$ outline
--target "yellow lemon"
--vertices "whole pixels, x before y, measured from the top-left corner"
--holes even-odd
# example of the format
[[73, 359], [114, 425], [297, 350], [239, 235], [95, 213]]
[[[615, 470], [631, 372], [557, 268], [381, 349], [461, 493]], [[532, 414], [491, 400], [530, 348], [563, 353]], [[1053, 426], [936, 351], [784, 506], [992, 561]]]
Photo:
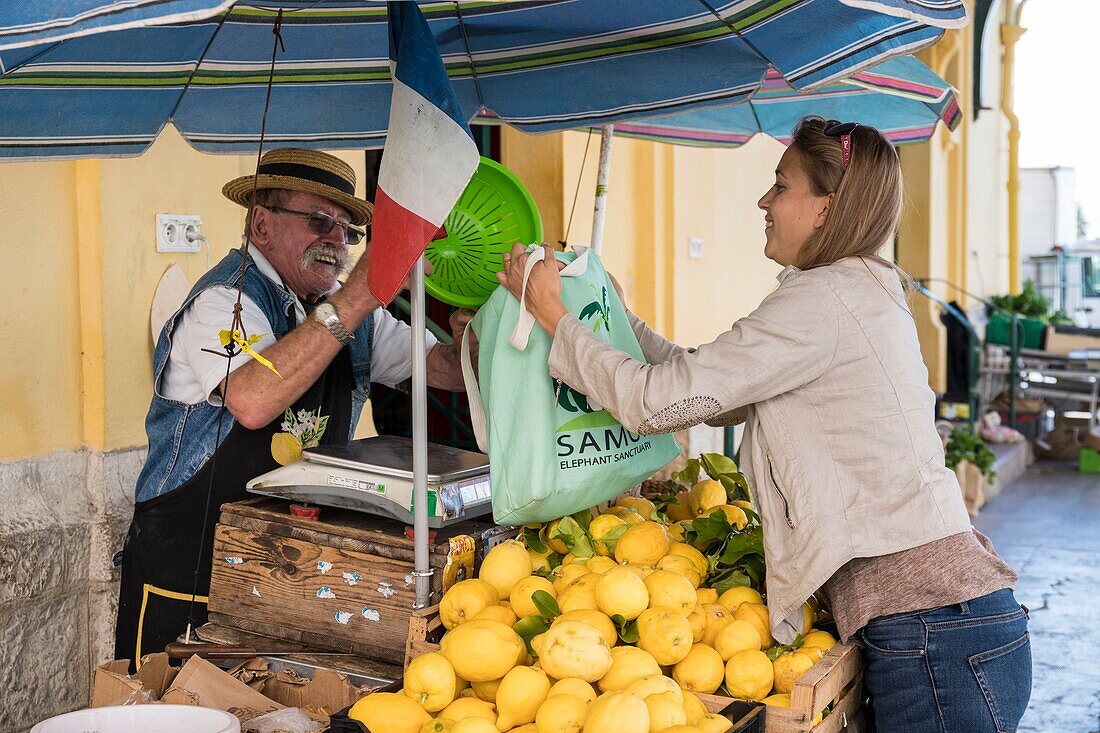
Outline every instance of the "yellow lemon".
[[271, 455], [275, 461], [281, 465], [286, 466], [298, 461], [301, 459], [303, 447], [301, 441], [295, 435], [288, 433], [277, 433], [272, 436], [270, 444]]
[[628, 692], [621, 690], [602, 694], [589, 706], [584, 725], [584, 733], [649, 733], [650, 728], [649, 713], [645, 701]]
[[549, 695], [545, 702], [538, 708], [535, 718], [535, 725], [538, 733], [580, 733], [583, 727], [589, 704], [575, 696], [566, 694]]
[[556, 577], [553, 582], [555, 590], [559, 594], [575, 580], [584, 575], [591, 573], [591, 570], [583, 564], [572, 564], [574, 565], [561, 566], [555, 571]]
[[802, 635], [808, 634], [813, 628], [813, 624], [816, 618], [816, 613], [808, 602], [803, 604], [802, 609], [802, 627], [800, 631]]
[[680, 685], [670, 677], [663, 675], [648, 675], [635, 680], [627, 686], [626, 690], [644, 699], [655, 694], [670, 692], [675, 694], [680, 701], [681, 707], [684, 694]]
[[688, 579], [691, 583], [693, 588], [697, 588], [701, 584], [703, 577], [698, 572], [695, 564], [691, 559], [681, 555], [675, 555], [669, 554], [659, 560], [657, 564], [658, 569], [665, 570], [679, 574]]
[[688, 655], [674, 666], [672, 673], [673, 679], [684, 689], [689, 691], [710, 694], [714, 693], [724, 680], [725, 664], [719, 653], [712, 648], [703, 644], [694, 644], [690, 649]]
[[686, 718], [689, 725], [697, 725], [708, 713], [706, 706], [696, 694], [692, 693], [688, 693], [684, 695], [684, 706]]
[[748, 523], [748, 518], [744, 511], [739, 507], [727, 504], [715, 508], [709, 511], [712, 513], [716, 510], [721, 511], [730, 525], [739, 530], [744, 528]]
[[707, 618], [708, 618], [706, 613], [701, 605], [697, 605], [687, 617], [692, 630], [693, 638], [693, 643], [699, 643], [703, 641], [705, 637]]
[[477, 698], [487, 702], [495, 704], [497, 690], [502, 680], [496, 679], [482, 682], [475, 682], [471, 683], [471, 688]]
[[653, 502], [643, 497], [631, 496], [622, 496], [617, 499], [615, 505], [632, 509], [637, 512], [645, 519], [651, 519], [655, 508]]
[[665, 514], [674, 522], [679, 522], [685, 520], [689, 520], [694, 518], [690, 505], [690, 492], [686, 490], [676, 493], [675, 502], [666, 507]]
[[766, 697], [760, 701], [767, 706], [772, 706], [785, 708], [789, 708], [791, 704], [791, 698], [789, 693], [782, 694], [778, 693]]
[[539, 553], [532, 549], [528, 548], [527, 552], [530, 559], [531, 569], [531, 573], [548, 572], [552, 571], [549, 562], [550, 549], [543, 553]]
[[531, 598], [535, 591], [541, 590], [556, 598], [557, 594], [552, 583], [545, 578], [538, 576], [530, 576], [518, 581], [513, 587], [510, 595], [511, 609], [519, 619], [529, 615], [540, 613]]
[[476, 717], [483, 718], [495, 724], [497, 718], [497, 714], [492, 704], [475, 697], [460, 697], [455, 700], [438, 714], [439, 718], [457, 722], [470, 717]]
[[476, 619], [462, 624], [445, 634], [441, 642], [441, 652], [452, 665], [457, 675], [471, 682], [484, 682], [501, 678], [526, 656], [526, 647], [523, 641], [512, 628], [498, 621]]
[[497, 726], [485, 719], [477, 717], [469, 717], [462, 720], [455, 722], [451, 729], [451, 733], [498, 733]]
[[714, 641], [714, 648], [725, 662], [736, 652], [746, 650], [761, 650], [761, 644], [759, 632], [755, 626], [740, 619], [733, 619], [720, 629]]
[[773, 666], [774, 690], [779, 693], [791, 693], [797, 680], [813, 666], [814, 662], [808, 655], [788, 652], [780, 655], [772, 662]]
[[684, 523], [678, 522], [674, 522], [666, 527], [667, 532], [671, 542], [682, 542], [685, 536], [686, 530]]
[[579, 678], [564, 678], [553, 684], [547, 696], [547, 698], [557, 695], [567, 695], [581, 700], [587, 704], [592, 702], [596, 699], [597, 695], [596, 691], [590, 683]]
[[610, 669], [598, 680], [598, 686], [602, 692], [624, 690], [634, 681], [644, 677], [662, 674], [659, 664], [649, 652], [633, 646], [617, 646], [611, 650], [612, 663]]
[[348, 717], [362, 723], [372, 732], [385, 733], [419, 733], [420, 729], [431, 720], [431, 716], [415, 701], [401, 693], [373, 693], [365, 696], [355, 703], [348, 712]]
[[696, 604], [699, 605], [714, 603], [718, 603], [719, 595], [716, 589], [710, 588], [703, 588], [701, 587], [696, 589]]
[[420, 729], [419, 733], [452, 733], [455, 724], [454, 721], [439, 719], [435, 719], [427, 723]]
[[515, 613], [509, 608], [501, 605], [491, 606], [484, 609], [475, 616], [475, 619], [490, 619], [499, 621], [509, 626], [514, 626], [518, 619]]
[[662, 692], [650, 695], [644, 699], [649, 715], [650, 733], [656, 733], [676, 725], [682, 725], [686, 723], [686, 716], [682, 702], [682, 696], [678, 697], [674, 692]]
[[720, 604], [707, 604], [701, 607], [705, 615], [705, 630], [703, 639], [703, 643], [713, 647], [718, 634], [721, 629], [733, 619], [733, 617], [728, 609], [724, 606]]
[[631, 571], [643, 580], [656, 569], [652, 566], [641, 565], [635, 564], [627, 564], [620, 566]]
[[682, 542], [671, 542], [668, 554], [686, 557], [692, 561], [698, 573], [705, 578], [709, 571], [709, 562], [705, 556], [698, 550], [690, 545]]
[[717, 602], [733, 611], [742, 603], [749, 602], [760, 604], [765, 603], [759, 592], [752, 588], [747, 586], [735, 586], [722, 593]]
[[824, 655], [825, 651], [817, 647], [806, 647], [804, 646], [793, 651], [795, 653], [803, 655], [810, 659], [812, 663], [816, 664]]
[[702, 729], [696, 726], [688, 724], [678, 725], [664, 729], [663, 733], [703, 733]]
[[668, 608], [646, 609], [638, 618], [637, 625], [639, 636], [637, 644], [639, 648], [649, 652], [660, 665], [674, 665], [686, 657], [690, 650], [693, 642], [693, 635], [690, 623], [683, 614]]
[[701, 733], [727, 733], [732, 727], [731, 720], [719, 714], [708, 712], [705, 716], [697, 722], [697, 726]]
[[505, 600], [509, 598], [512, 588], [519, 580], [531, 576], [530, 561], [526, 546], [516, 540], [506, 540], [492, 548], [485, 556], [482, 562], [478, 577], [492, 585], [497, 591], [500, 600]]
[[666, 570], [658, 569], [645, 577], [644, 583], [648, 593], [649, 607], [667, 607], [686, 615], [690, 614], [696, 605], [696, 591], [689, 580], [682, 575]]
[[760, 603], [746, 602], [739, 605], [733, 613], [733, 618], [746, 621], [754, 625], [760, 635], [762, 648], [767, 648], [773, 645], [774, 641], [771, 635], [770, 618], [767, 607]]
[[632, 526], [623, 534], [615, 548], [615, 559], [621, 564], [631, 563], [641, 565], [655, 566], [668, 552], [670, 542], [666, 531], [661, 524], [651, 521], [643, 521]]
[[626, 511], [618, 515], [619, 517], [623, 519], [626, 524], [633, 525], [647, 521], [642, 515], [635, 510], [631, 509], [627, 509]]
[[803, 648], [816, 648], [824, 652], [832, 648], [837, 642], [835, 638], [827, 632], [815, 629], [804, 635], [804, 641]]
[[694, 517], [708, 516], [711, 510], [726, 504], [727, 500], [726, 491], [720, 482], [708, 479], [697, 483], [689, 490], [688, 505]]
[[621, 567], [612, 557], [594, 556], [588, 560], [586, 564], [592, 574], [602, 574], [612, 569]]
[[500, 731], [506, 731], [516, 726], [534, 722], [539, 707], [545, 701], [551, 687], [551, 683], [544, 672], [530, 667], [515, 667], [503, 678], [496, 692], [496, 704], [498, 713], [497, 726]]
[[772, 663], [764, 652], [756, 650], [745, 650], [736, 653], [727, 661], [725, 672], [726, 688], [732, 697], [746, 700], [761, 701], [772, 691], [774, 679]]
[[610, 570], [599, 576], [595, 588], [595, 595], [599, 610], [609, 616], [619, 615], [628, 621], [637, 618], [649, 605], [650, 598], [646, 583], [630, 570], [621, 567]]
[[613, 514], [602, 514], [592, 520], [589, 526], [588, 532], [593, 542], [593, 546], [599, 556], [609, 556], [613, 553], [604, 542], [604, 538], [616, 527], [625, 527], [626, 523], [623, 519]]
[[413, 700], [430, 713], [439, 711], [452, 702], [456, 694], [456, 683], [457, 679], [453, 666], [441, 653], [428, 653], [413, 659], [405, 670], [403, 691], [406, 696]]
[[584, 622], [592, 626], [598, 630], [609, 648], [614, 647], [618, 642], [618, 633], [615, 625], [608, 616], [597, 610], [589, 609], [580, 609], [561, 614], [553, 619], [552, 625], [568, 620]]
[[561, 538], [550, 539], [550, 535], [557, 526], [561, 520], [559, 519], [546, 524], [540, 532], [539, 536], [543, 543], [552, 550], [564, 556], [569, 552], [569, 549]]
[[[584, 584], [580, 585], [571, 585], [560, 592], [557, 598], [558, 609], [563, 613], [585, 609], [598, 610], [599, 606], [597, 601], [594, 587]], [[593, 576], [598, 578], [603, 576]]]
[[612, 654], [599, 630], [582, 621], [565, 620], [551, 626], [549, 630], [532, 641], [532, 646], [538, 655], [541, 666], [547, 675], [556, 679], [573, 677], [592, 682], [604, 676], [612, 666]]
[[440, 602], [439, 611], [442, 623], [448, 629], [452, 629], [473, 619], [485, 608], [499, 604], [500, 598], [494, 586], [484, 580], [476, 579], [469, 579], [458, 582], [445, 592]]

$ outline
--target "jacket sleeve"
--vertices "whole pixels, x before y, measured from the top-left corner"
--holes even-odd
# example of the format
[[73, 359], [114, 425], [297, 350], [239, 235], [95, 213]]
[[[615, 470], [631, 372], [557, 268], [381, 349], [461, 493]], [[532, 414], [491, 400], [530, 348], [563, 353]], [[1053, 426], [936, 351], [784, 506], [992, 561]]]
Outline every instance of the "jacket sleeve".
[[647, 362], [651, 364], [662, 364], [668, 361], [673, 357], [688, 350], [669, 341], [659, 334], [648, 327], [647, 323], [630, 311], [626, 310], [627, 317]]
[[664, 363], [649, 365], [635, 360], [599, 339], [573, 315], [565, 315], [558, 324], [549, 359], [550, 374], [603, 406], [625, 426], [641, 435], [677, 431], [803, 386], [821, 376], [832, 362], [839, 338], [837, 299], [829, 286], [805, 274], [789, 278], [755, 310], [713, 341], [692, 351], [680, 351]]

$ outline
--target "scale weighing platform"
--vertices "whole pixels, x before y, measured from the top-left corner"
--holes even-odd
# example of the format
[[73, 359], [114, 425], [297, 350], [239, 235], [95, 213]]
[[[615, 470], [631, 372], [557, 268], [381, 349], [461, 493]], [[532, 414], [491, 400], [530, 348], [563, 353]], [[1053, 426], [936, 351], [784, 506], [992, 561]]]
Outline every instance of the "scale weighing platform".
[[[321, 446], [304, 450], [301, 460], [262, 475], [248, 482], [246, 488], [249, 492], [299, 502], [352, 510], [392, 518], [409, 524], [413, 523], [412, 439], [394, 436], [379, 436], [349, 442], [344, 445]], [[488, 457], [482, 454], [429, 442], [427, 449], [428, 526], [439, 529], [467, 519], [490, 513], [492, 509]]]

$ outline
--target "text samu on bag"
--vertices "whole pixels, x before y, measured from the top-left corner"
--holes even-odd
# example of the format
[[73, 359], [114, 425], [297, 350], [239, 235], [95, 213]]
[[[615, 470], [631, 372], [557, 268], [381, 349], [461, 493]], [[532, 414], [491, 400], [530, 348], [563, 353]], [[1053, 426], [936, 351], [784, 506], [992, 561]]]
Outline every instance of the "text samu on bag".
[[[497, 289], [471, 322], [479, 343], [478, 380], [474, 377], [468, 349], [463, 349], [463, 372], [470, 401], [472, 421], [480, 448], [489, 454], [494, 519], [499, 525], [543, 522], [565, 516], [615, 497], [653, 474], [681, 453], [672, 435], [639, 436], [623, 426], [604, 409], [567, 385], [551, 378], [547, 365], [552, 341], [520, 302], [503, 287]], [[601, 339], [638, 360], [644, 359], [623, 307], [598, 257], [587, 248], [579, 247], [555, 256], [567, 266], [561, 271], [564, 305]], [[529, 258], [523, 286], [533, 264], [544, 256], [541, 246]]]

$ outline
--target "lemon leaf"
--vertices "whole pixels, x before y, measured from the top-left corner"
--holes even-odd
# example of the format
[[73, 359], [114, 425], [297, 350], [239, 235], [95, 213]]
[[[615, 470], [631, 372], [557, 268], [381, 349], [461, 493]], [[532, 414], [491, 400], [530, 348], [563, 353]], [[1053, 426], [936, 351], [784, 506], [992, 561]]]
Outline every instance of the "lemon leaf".
[[537, 590], [532, 593], [531, 598], [532, 602], [544, 618], [553, 619], [561, 614], [560, 608], [553, 597], [547, 592], [543, 590]]

